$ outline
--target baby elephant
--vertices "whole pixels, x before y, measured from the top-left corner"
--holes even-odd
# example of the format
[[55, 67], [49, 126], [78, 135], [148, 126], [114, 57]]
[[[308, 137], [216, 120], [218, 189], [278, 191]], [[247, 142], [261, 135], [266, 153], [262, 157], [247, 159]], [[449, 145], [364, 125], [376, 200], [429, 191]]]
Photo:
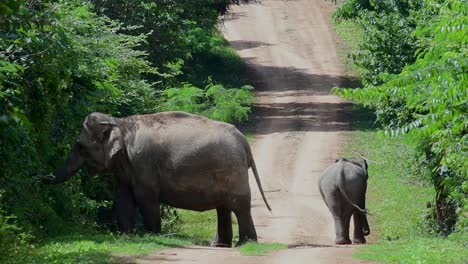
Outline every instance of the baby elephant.
[[333, 216], [335, 223], [335, 227], [336, 237], [335, 244], [352, 244], [349, 235], [349, 228], [351, 215], [354, 215], [354, 234], [353, 243], [361, 244], [366, 242], [365, 237], [370, 234], [370, 230], [366, 216], [367, 212], [365, 208], [365, 195], [367, 187], [368, 172], [367, 169], [368, 168], [366, 160], [362, 159], [355, 159], [339, 158], [323, 172], [318, 183], [320, 192], [322, 197]]

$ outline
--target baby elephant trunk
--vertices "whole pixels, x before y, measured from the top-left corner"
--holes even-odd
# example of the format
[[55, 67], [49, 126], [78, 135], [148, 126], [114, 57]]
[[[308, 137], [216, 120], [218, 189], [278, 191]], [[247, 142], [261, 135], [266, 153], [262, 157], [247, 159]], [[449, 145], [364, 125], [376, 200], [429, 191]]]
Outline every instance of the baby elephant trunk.
[[370, 234], [370, 230], [369, 225], [367, 220], [367, 216], [365, 215], [363, 215], [363, 225], [362, 227], [364, 236], [368, 236]]

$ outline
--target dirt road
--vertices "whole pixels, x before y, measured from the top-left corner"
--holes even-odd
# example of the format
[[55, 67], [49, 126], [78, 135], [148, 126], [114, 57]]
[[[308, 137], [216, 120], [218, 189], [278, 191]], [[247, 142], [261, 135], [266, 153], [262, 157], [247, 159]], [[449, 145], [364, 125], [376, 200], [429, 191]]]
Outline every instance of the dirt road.
[[335, 34], [329, 23], [329, 14], [334, 6], [323, 0], [262, 0], [261, 2], [234, 7], [230, 15], [226, 16], [223, 30], [226, 37], [248, 64], [256, 92], [255, 117], [252, 121], [255, 131], [254, 155], [268, 199], [273, 208], [272, 215], [267, 211], [252, 176], [251, 187], [253, 194], [253, 216], [260, 242], [279, 242], [289, 244], [289, 249], [276, 252], [267, 256], [257, 257], [241, 256], [236, 249], [222, 249], [198, 247], [167, 250], [138, 259], [139, 263], [247, 263], [362, 263], [350, 257], [353, 246], [335, 247], [333, 221], [318, 192], [317, 181], [321, 171], [339, 155], [342, 146], [351, 130], [349, 105], [337, 97], [329, 95], [330, 89], [344, 81], [341, 65], [337, 55]]

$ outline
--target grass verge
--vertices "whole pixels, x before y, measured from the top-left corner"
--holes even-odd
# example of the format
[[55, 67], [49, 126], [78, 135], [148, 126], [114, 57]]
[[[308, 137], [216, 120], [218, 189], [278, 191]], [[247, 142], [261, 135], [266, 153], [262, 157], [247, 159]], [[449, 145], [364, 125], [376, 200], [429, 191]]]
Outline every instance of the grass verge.
[[[370, 112], [360, 109], [355, 123], [357, 130], [354, 141], [348, 147], [347, 156], [356, 156], [356, 151], [369, 159], [369, 175], [367, 197], [367, 205], [372, 214], [369, 218], [372, 235], [373, 243], [362, 247], [355, 251], [353, 257], [361, 259], [386, 263], [468, 263], [468, 231], [455, 233], [446, 238], [431, 233], [427, 223], [426, 217], [428, 210], [427, 203], [434, 200], [435, 192], [429, 180], [428, 173], [423, 166], [419, 166], [416, 161], [419, 155], [415, 150], [417, 139], [408, 134], [397, 138], [389, 138], [381, 135], [372, 123], [375, 119]], [[354, 77], [359, 70], [353, 63], [351, 54], [356, 53], [362, 40], [362, 29], [355, 22], [345, 20], [335, 24], [336, 32], [340, 39], [339, 46], [339, 54], [343, 61], [346, 74]]]
[[344, 20], [339, 22], [335, 22], [334, 25], [337, 34], [339, 38], [338, 43], [338, 52], [339, 56], [343, 62], [344, 69], [346, 75], [354, 76], [356, 71], [356, 67], [353, 63], [352, 54], [354, 54], [359, 50], [359, 46], [362, 39], [362, 30], [360, 26], [355, 22], [351, 20]]
[[57, 237], [47, 241], [43, 242], [36, 246], [31, 246], [29, 250], [23, 250], [23, 253], [5, 261], [4, 263], [19, 264], [30, 263], [28, 264], [59, 263], [113, 263], [115, 254], [132, 255], [145, 255], [160, 249], [171, 247], [182, 247], [191, 243], [182, 239], [153, 235], [145, 235], [141, 236], [135, 235], [122, 235], [95, 233], [89, 233], [87, 234], [79, 234]]
[[238, 248], [240, 249], [239, 250], [242, 255], [255, 256], [260, 256], [269, 254], [271, 252], [276, 250], [287, 249], [287, 245], [286, 244], [276, 243], [265, 243], [267, 244], [259, 243], [247, 243]]
[[[14, 258], [5, 259], [0, 263], [17, 264], [68, 263], [112, 263], [116, 261], [116, 256], [137, 256], [146, 255], [165, 248], [177, 247], [181, 247], [194, 244], [199, 245], [208, 246], [216, 231], [217, 221], [216, 211], [212, 210], [205, 212], [198, 212], [186, 210], [178, 210], [180, 221], [177, 231], [168, 235], [125, 235], [109, 233], [102, 233], [95, 231], [86, 231], [78, 232], [75, 230], [73, 235], [67, 235], [55, 237], [33, 245], [29, 245], [27, 249], [23, 248]], [[233, 216], [233, 232], [234, 234], [233, 243], [238, 240], [238, 225]], [[267, 252], [274, 249], [267, 248], [263, 251]]]
[[[208, 246], [213, 238], [216, 232], [217, 224], [217, 217], [216, 210], [212, 210], [204, 212], [200, 212], [185, 210], [178, 210], [181, 222], [180, 226], [180, 230], [181, 238], [188, 240], [197, 245]], [[232, 214], [233, 232], [233, 244], [238, 240], [238, 227], [236, 219]]]
[[467, 263], [468, 249], [468, 232], [462, 233], [455, 233], [448, 237], [443, 237], [430, 233], [426, 222], [427, 208], [427, 202], [432, 201], [435, 194], [432, 185], [426, 179], [424, 169], [416, 165], [415, 158], [418, 154], [413, 150], [416, 139], [409, 135], [402, 136], [397, 138], [389, 138], [382, 135], [375, 130], [369, 129], [369, 123], [361, 118], [360, 126], [365, 127], [364, 130], [356, 132], [354, 142], [348, 146], [348, 156], [356, 156], [356, 151], [369, 159], [369, 174], [367, 198], [367, 206], [372, 214], [369, 218], [373, 235], [374, 243], [360, 248], [352, 255], [357, 258], [387, 263]]

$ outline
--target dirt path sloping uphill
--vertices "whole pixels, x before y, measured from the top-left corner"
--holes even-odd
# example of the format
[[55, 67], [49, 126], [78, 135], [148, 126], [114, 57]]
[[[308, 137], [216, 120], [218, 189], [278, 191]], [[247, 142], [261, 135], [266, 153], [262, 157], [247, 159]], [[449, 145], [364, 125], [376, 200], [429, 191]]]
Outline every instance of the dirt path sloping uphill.
[[253, 3], [234, 7], [230, 15], [226, 16], [223, 30], [226, 37], [248, 64], [256, 91], [255, 119], [251, 121], [255, 127], [254, 157], [269, 201], [273, 208], [271, 215], [265, 207], [252, 176], [251, 187], [253, 194], [253, 216], [260, 242], [277, 242], [286, 243], [291, 247], [263, 257], [241, 256], [237, 250], [200, 247], [167, 250], [136, 259], [138, 263], [331, 263], [363, 263], [350, 257], [353, 246], [335, 247], [333, 220], [321, 198], [317, 186], [317, 181], [321, 171], [338, 156], [351, 128], [349, 105], [336, 96], [329, 95], [330, 89], [343, 81], [341, 65], [337, 55], [335, 34], [329, 23], [329, 15], [333, 7], [329, 2], [322, 0], [263, 0], [259, 3]]

